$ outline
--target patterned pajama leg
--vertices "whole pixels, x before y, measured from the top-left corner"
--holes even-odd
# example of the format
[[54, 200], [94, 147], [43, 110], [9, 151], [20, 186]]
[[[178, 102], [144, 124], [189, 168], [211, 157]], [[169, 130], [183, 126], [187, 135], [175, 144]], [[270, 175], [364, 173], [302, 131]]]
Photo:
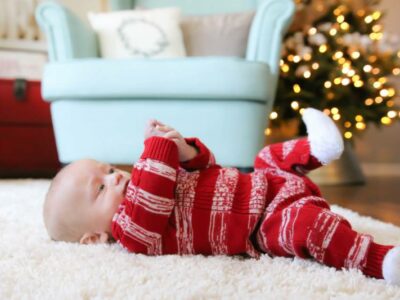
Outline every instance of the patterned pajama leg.
[[364, 274], [378, 278], [382, 278], [382, 262], [385, 255], [393, 246], [385, 246], [374, 243], [371, 236], [355, 232], [347, 220], [325, 208], [312, 204], [312, 202], [320, 202], [319, 205], [325, 201], [321, 198], [312, 196], [300, 199], [283, 209], [275, 212], [263, 221], [257, 235], [257, 240], [260, 247], [263, 251], [269, 254], [279, 256], [297, 256], [303, 258], [313, 258], [319, 262], [339, 269], [343, 268], [356, 268], [361, 270]]
[[300, 174], [306, 173], [323, 165], [310, 153], [310, 147], [308, 139], [305, 136], [304, 138], [300, 138], [281, 143], [274, 144], [267, 146], [260, 151], [257, 156], [254, 164], [255, 168], [267, 168], [269, 167], [276, 168], [290, 172], [296, 172]]
[[318, 162], [310, 153], [307, 139], [301, 139], [265, 147], [256, 158], [255, 169], [265, 169], [270, 183], [268, 187], [270, 201], [265, 212], [256, 236], [258, 246], [266, 253], [278, 256], [297, 256], [303, 258], [313, 258], [319, 262], [337, 268], [356, 268], [361, 270], [364, 274], [378, 278], [382, 278], [382, 262], [385, 255], [394, 246], [385, 246], [374, 243], [371, 236], [358, 233], [352, 229], [350, 223], [342, 217], [330, 211], [328, 203], [321, 197], [319, 191], [307, 177], [300, 176], [304, 172], [319, 166]]

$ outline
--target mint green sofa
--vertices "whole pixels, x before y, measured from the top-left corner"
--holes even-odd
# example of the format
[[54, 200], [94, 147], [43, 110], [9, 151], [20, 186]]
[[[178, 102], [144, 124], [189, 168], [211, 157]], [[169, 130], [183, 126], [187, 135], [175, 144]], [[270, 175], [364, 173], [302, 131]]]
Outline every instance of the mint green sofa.
[[[194, 57], [150, 60], [142, 59], [100, 59], [96, 35], [89, 26], [57, 2], [45, 2], [38, 6], [35, 17], [48, 39], [49, 62], [45, 68], [42, 84], [42, 96], [51, 103], [51, 110], [59, 157], [62, 163], [68, 163], [77, 159], [89, 157], [115, 164], [130, 164], [138, 159], [143, 149], [143, 131], [147, 119], [155, 118], [174, 127], [187, 137], [195, 136], [200, 138], [214, 153], [219, 164], [244, 168], [253, 166], [254, 157], [263, 146], [265, 141], [264, 129], [268, 126], [268, 117], [274, 100], [279, 71], [279, 63], [282, 38], [294, 12], [294, 3], [290, 0], [141, 0], [134, 3], [143, 7], [180, 6], [184, 14], [199, 14], [229, 13], [247, 10], [256, 10], [249, 37], [246, 57]], [[132, 8], [134, 1], [120, 0], [110, 2], [114, 10]]]

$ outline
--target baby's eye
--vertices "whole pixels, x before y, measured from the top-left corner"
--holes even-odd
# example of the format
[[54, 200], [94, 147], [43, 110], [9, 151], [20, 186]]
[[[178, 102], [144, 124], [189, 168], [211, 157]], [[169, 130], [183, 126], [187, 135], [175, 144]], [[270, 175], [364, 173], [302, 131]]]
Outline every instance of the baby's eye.
[[103, 184], [102, 183], [99, 187], [99, 191], [102, 191], [104, 189], [105, 185]]
[[115, 171], [115, 169], [114, 168], [110, 168], [109, 173], [110, 174], [114, 173]]

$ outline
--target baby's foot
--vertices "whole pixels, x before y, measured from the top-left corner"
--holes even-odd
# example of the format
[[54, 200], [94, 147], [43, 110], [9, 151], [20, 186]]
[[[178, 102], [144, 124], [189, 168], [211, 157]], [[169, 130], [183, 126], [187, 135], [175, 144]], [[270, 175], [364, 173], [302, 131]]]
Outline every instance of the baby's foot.
[[302, 118], [306, 126], [311, 150], [311, 154], [315, 157], [324, 165], [340, 157], [343, 151], [344, 146], [342, 136], [340, 132], [334, 123], [333, 120], [320, 111], [312, 108], [308, 108], [304, 110]]
[[400, 246], [399, 246], [392, 248], [385, 256], [382, 266], [382, 273], [384, 278], [388, 283], [400, 285]]

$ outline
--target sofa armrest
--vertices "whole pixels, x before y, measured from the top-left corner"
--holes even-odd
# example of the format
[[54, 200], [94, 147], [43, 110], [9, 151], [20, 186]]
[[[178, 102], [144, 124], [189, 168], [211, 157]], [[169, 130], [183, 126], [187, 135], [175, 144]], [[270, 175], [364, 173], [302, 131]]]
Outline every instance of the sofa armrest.
[[47, 38], [49, 57], [49, 61], [61, 61], [74, 58], [97, 57], [98, 53], [97, 39], [93, 30], [65, 7], [55, 2], [44, 2], [39, 5], [36, 10], [36, 19], [41, 28], [45, 33]]
[[[292, 0], [261, 0], [258, 6], [251, 28], [247, 47], [246, 58], [247, 60], [267, 63], [276, 81], [272, 86], [276, 87], [276, 84], [279, 77], [280, 68], [279, 63], [281, 55], [281, 50], [282, 40], [285, 33], [292, 20], [293, 14], [294, 16], [295, 6]], [[275, 89], [271, 92], [275, 93]]]

